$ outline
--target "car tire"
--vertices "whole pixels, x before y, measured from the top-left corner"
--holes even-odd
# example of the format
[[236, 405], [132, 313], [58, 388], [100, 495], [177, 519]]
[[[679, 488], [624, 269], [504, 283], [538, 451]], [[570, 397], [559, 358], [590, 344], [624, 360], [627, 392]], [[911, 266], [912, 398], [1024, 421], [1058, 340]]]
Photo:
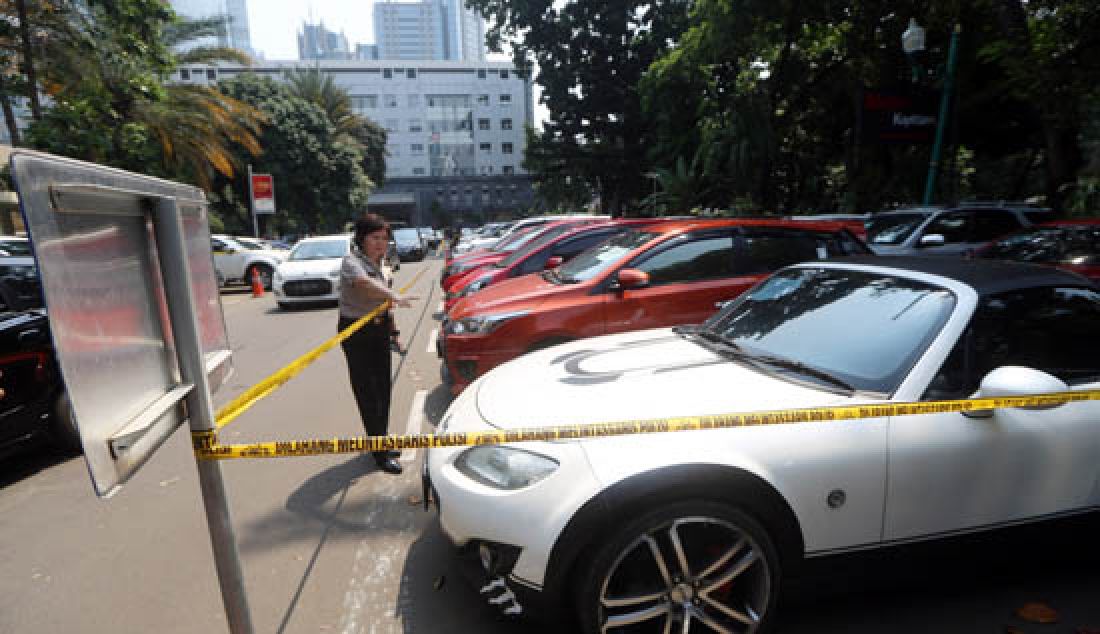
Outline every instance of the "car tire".
[[699, 499], [672, 503], [657, 508], [611, 532], [589, 550], [591, 565], [579, 573], [575, 605], [580, 626], [588, 634], [629, 634], [642, 631], [707, 632], [766, 632], [774, 613], [780, 589], [780, 559], [772, 541], [759, 521], [740, 509], [722, 502]]
[[262, 264], [252, 264], [246, 274], [246, 283], [250, 285], [255, 272], [259, 274], [261, 283], [265, 291], [272, 291], [273, 277], [274, 270], [269, 266]]
[[67, 392], [63, 390], [56, 400], [52, 411], [51, 432], [54, 444], [59, 448], [64, 450], [79, 453], [83, 450], [73, 411]]

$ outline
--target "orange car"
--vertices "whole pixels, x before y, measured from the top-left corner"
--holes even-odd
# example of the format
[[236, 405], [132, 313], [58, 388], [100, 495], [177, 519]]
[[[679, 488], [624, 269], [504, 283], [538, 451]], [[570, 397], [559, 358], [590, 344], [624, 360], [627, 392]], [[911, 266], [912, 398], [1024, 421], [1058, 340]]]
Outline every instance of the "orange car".
[[710, 220], [673, 221], [627, 231], [581, 254], [559, 268], [503, 281], [459, 301], [447, 315], [437, 346], [443, 361], [442, 374], [455, 394], [490, 369], [527, 352], [583, 337], [705, 321], [717, 307], [742, 293], [771, 272], [797, 262], [851, 254], [867, 254], [871, 252], [840, 223], [743, 219], [718, 221]]

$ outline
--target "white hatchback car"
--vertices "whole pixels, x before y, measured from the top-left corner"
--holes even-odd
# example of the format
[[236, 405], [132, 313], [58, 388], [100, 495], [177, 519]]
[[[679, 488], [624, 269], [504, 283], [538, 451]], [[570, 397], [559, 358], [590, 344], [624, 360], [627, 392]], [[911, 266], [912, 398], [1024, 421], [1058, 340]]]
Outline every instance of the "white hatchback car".
[[[1042, 410], [1008, 409], [965, 414], [953, 413], [430, 450], [424, 469], [425, 488], [438, 502], [442, 530], [480, 565], [484, 596], [510, 613], [570, 614], [586, 633], [761, 631], [773, 617], [782, 579], [804, 558], [969, 532], [1100, 508], [1100, 401], [1084, 401]], [[601, 422], [878, 402], [932, 400], [1100, 388], [1100, 292], [1082, 277], [1050, 268], [941, 258], [859, 258], [794, 266], [772, 275], [700, 326], [652, 330], [582, 340], [525, 355], [486, 374], [458, 397], [439, 424], [444, 432]]]
[[339, 279], [342, 260], [350, 251], [351, 236], [346, 234], [307, 238], [299, 241], [290, 252], [286, 260], [279, 265], [274, 274], [274, 292], [277, 304], [282, 308], [288, 308], [294, 305], [337, 301], [339, 297]]

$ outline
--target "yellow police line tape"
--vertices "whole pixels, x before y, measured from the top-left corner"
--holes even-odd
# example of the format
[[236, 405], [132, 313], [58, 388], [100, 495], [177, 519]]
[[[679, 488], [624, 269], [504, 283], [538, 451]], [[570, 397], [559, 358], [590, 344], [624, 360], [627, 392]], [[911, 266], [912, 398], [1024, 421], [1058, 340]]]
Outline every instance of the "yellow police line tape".
[[[223, 407], [216, 414], [215, 428], [221, 429], [237, 418], [260, 400], [272, 393], [328, 351], [352, 335], [365, 324], [390, 306], [388, 299], [378, 307], [332, 337], [250, 388]], [[427, 269], [420, 270], [411, 281], [398, 291], [401, 295], [414, 285]]]
[[193, 432], [192, 438], [197, 459], [218, 460], [241, 458], [274, 458], [424, 448], [489, 445], [518, 442], [567, 440], [626, 435], [802, 423], [832, 422], [884, 417], [977, 411], [1004, 408], [1044, 408], [1072, 402], [1100, 400], [1100, 390], [1061, 392], [1036, 395], [937, 401], [886, 403], [792, 409], [597, 423], [584, 425], [462, 432], [283, 441], [222, 445], [218, 443], [216, 432]]

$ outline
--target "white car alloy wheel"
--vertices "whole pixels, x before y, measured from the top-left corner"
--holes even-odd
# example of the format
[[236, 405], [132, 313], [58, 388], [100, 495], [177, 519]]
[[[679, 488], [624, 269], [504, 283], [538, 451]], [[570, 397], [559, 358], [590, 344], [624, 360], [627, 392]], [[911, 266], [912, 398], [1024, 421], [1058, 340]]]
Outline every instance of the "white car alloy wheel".
[[675, 633], [682, 634], [701, 632], [736, 633], [761, 631], [777, 599], [779, 573], [777, 553], [759, 523], [744, 513], [725, 504], [701, 500], [672, 504], [656, 510], [627, 525], [600, 548], [578, 596], [582, 622], [587, 632], [605, 634]]

